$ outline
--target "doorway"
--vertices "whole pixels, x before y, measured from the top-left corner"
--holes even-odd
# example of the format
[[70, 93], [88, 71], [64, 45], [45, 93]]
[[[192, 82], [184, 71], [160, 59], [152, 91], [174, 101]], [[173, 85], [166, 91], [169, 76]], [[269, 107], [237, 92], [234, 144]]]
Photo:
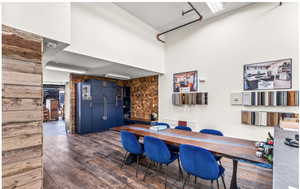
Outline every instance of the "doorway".
[[53, 136], [66, 135], [65, 113], [65, 86], [63, 85], [43, 84], [43, 113], [44, 119], [43, 117], [44, 122], [43, 123], [43, 135], [46, 136]]

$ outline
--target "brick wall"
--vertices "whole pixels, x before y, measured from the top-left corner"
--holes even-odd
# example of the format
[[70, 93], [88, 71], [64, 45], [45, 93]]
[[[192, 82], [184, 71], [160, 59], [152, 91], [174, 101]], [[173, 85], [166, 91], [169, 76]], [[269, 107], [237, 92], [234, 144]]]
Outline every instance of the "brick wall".
[[150, 120], [151, 118], [151, 113], [158, 113], [158, 76], [149, 76], [151, 77], [146, 77], [129, 80], [125, 82], [125, 85], [130, 87], [131, 91], [131, 117], [132, 119], [143, 120]]

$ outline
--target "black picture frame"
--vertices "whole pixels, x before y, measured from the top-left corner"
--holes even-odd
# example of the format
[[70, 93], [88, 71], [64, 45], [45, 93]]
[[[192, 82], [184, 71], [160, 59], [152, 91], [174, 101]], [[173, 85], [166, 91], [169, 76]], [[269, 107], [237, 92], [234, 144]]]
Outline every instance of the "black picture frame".
[[189, 92], [197, 92], [198, 90], [198, 71], [196, 70], [192, 70], [194, 71], [190, 71], [175, 73], [173, 75], [173, 92], [180, 92], [180, 86], [179, 89], [177, 85], [179, 84], [176, 81], [176, 80], [180, 74], [181, 75], [192, 74], [194, 75], [193, 87], [194, 86], [192, 90], [191, 88]]
[[[270, 90], [287, 89], [291, 89], [292, 87], [292, 78], [293, 80], [292, 73], [293, 73], [292, 66], [292, 58], [286, 58], [284, 59], [280, 59], [262, 62], [257, 63], [245, 64], [243, 67], [243, 88], [245, 91], [258, 90]], [[273, 75], [269, 73], [268, 72], [267, 74], [270, 78], [261, 79], [257, 79], [253, 81], [249, 82], [249, 78], [248, 80], [247, 77], [252, 77], [248, 74], [246, 78], [247, 70], [247, 68], [254, 65], [259, 66], [264, 64], [268, 64], [273, 65], [271, 64], [282, 62], [287, 63], [283, 61], [287, 61], [288, 63], [288, 67], [286, 68], [291, 70], [289, 71], [287, 71], [288, 76], [286, 77], [289, 77], [288, 82], [289, 82], [289, 86], [285, 87], [278, 87], [274, 86], [271, 88], [258, 88], [258, 82], [260, 81], [264, 81], [269, 80], [269, 82], [272, 81], [272, 77], [273, 78], [273, 82], [275, 82], [274, 78], [278, 76], [277, 75]], [[261, 75], [265, 75], [266, 73], [262, 74], [259, 73], [260, 75], [259, 77], [265, 77]], [[279, 68], [280, 67], [276, 68], [279, 69]], [[253, 76], [256, 77], [258, 76]]]

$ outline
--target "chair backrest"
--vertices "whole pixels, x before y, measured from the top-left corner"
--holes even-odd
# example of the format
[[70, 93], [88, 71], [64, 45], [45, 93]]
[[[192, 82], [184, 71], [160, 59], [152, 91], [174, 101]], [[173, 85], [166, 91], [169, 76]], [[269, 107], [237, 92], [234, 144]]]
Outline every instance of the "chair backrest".
[[191, 131], [193, 130], [189, 127], [185, 126], [176, 126], [175, 129], [183, 130], [187, 131]]
[[201, 178], [211, 180], [217, 179], [219, 175], [219, 166], [212, 153], [203, 148], [198, 147], [190, 145], [180, 145], [179, 149], [179, 153], [181, 164], [184, 170], [188, 173]]
[[154, 122], [150, 124], [154, 126], [160, 125], [164, 125], [168, 127], [166, 128], [170, 128], [170, 125], [168, 123], [160, 122]]
[[157, 138], [149, 136], [145, 136], [144, 139], [144, 145], [145, 155], [150, 159], [156, 162], [163, 163], [168, 163], [171, 158], [171, 154], [169, 149], [165, 143], [161, 140]]
[[143, 149], [141, 144], [139, 142], [136, 135], [134, 135], [134, 134], [124, 130], [122, 130], [121, 133], [121, 142], [123, 146], [124, 149], [129, 152], [135, 154], [141, 154], [143, 153]]
[[220, 131], [212, 129], [203, 129], [198, 132], [205, 134], [209, 134], [214, 135], [223, 136], [223, 133]]

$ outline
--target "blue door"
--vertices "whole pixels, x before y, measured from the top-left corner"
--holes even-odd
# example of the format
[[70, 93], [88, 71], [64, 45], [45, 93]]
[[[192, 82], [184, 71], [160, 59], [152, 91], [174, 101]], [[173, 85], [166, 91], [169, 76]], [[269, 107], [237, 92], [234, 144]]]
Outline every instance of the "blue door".
[[84, 82], [77, 84], [77, 123], [76, 127], [77, 133], [82, 134], [93, 132], [92, 125], [92, 99], [90, 96], [91, 83], [87, 82]]

